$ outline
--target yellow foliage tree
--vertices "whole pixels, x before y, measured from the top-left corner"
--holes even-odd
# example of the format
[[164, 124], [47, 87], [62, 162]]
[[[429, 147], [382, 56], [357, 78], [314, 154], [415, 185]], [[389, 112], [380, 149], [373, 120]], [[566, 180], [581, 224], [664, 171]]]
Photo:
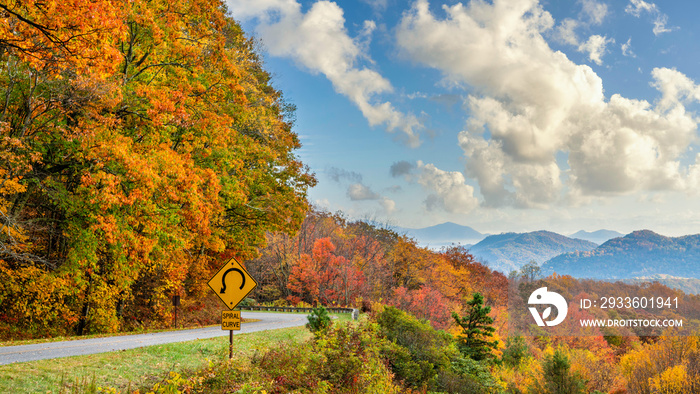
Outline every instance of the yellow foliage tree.
[[[34, 301], [31, 294], [19, 291], [24, 275], [31, 274], [48, 282], [39, 291], [66, 310], [51, 321], [52, 325], [86, 331], [114, 331], [121, 326], [165, 321], [170, 313], [169, 297], [177, 293], [197, 300], [205, 287], [204, 280], [223, 260], [235, 256], [244, 260], [255, 256], [269, 230], [293, 234], [301, 224], [307, 208], [306, 191], [316, 180], [293, 152], [301, 146], [288, 116], [292, 109], [272, 86], [250, 39], [246, 38], [238, 24], [225, 14], [224, 4], [216, 0], [166, 1], [129, 0], [10, 1], [0, 4], [0, 91], [5, 99], [0, 104], [0, 262], [7, 280], [0, 284], [0, 313], [7, 313]], [[35, 318], [30, 310], [13, 326], [30, 327]]]

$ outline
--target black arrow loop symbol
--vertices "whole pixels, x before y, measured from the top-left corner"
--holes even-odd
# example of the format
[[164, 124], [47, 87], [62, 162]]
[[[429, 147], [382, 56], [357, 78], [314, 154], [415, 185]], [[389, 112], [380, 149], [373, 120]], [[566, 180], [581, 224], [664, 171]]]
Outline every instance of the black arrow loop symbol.
[[220, 292], [222, 294], [224, 294], [226, 290], [226, 281], [225, 281], [227, 274], [233, 271], [234, 271], [238, 272], [241, 276], [242, 280], [240, 287], [241, 291], [244, 287], [246, 278], [243, 272], [243, 271], [237, 268], [231, 268], [227, 270], [223, 273], [222, 280], [222, 288]]

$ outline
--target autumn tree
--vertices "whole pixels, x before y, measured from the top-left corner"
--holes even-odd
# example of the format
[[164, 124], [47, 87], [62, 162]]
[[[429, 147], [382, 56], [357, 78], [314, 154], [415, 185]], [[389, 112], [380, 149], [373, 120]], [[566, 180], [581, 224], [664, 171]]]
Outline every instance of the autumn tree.
[[[170, 294], [200, 296], [206, 279], [222, 260], [234, 255], [245, 260], [256, 255], [268, 231], [293, 233], [301, 226], [307, 206], [306, 191], [316, 180], [293, 153], [300, 145], [281, 94], [273, 88], [252, 43], [216, 0], [197, 0], [189, 2], [147, 1], [70, 1], [60, 2], [5, 2], [0, 31], [0, 86], [4, 99], [0, 105], [0, 270], [2, 276], [0, 313], [17, 315], [19, 326], [32, 326], [35, 314], [22, 305], [38, 297], [49, 297], [66, 308], [48, 325], [76, 327], [78, 331], [113, 331], [125, 324], [139, 324], [168, 318]], [[48, 283], [39, 290], [22, 285], [25, 276]]]
[[393, 289], [393, 294], [388, 300], [388, 304], [392, 305], [416, 316], [428, 320], [437, 329], [447, 329], [451, 323], [451, 311], [455, 306], [442, 292], [435, 288], [425, 285], [418, 289], [410, 290], [402, 286]]
[[441, 257], [455, 270], [457, 276], [454, 280], [460, 287], [460, 302], [465, 303], [471, 299], [474, 292], [478, 292], [484, 297], [484, 301], [490, 305], [497, 306], [505, 308], [507, 302], [508, 280], [504, 275], [499, 272], [493, 271], [483, 264], [477, 261], [471, 253], [464, 246], [458, 245], [445, 248], [440, 252]]
[[388, 266], [393, 276], [393, 280], [392, 287], [398, 287], [402, 286], [411, 289], [419, 289], [424, 281], [425, 268], [430, 265], [430, 259], [434, 257], [432, 252], [426, 248], [421, 248], [417, 245], [415, 240], [402, 236], [394, 245], [387, 257], [389, 261]]
[[623, 356], [619, 363], [623, 374], [627, 379], [629, 393], [634, 394], [659, 393], [694, 393], [700, 391], [700, 342], [697, 336], [684, 337], [662, 336], [657, 342], [642, 345]]
[[249, 261], [247, 267], [250, 273], [259, 283], [259, 288], [255, 292], [255, 297], [262, 301], [274, 301], [280, 299], [287, 299], [292, 295], [288, 283], [294, 264], [301, 258], [302, 254], [312, 255], [313, 251], [313, 246], [317, 239], [328, 238], [336, 242], [340, 237], [345, 220], [340, 213], [329, 213], [311, 205], [297, 233], [293, 236], [288, 233], [268, 231], [266, 235], [266, 247], [261, 249], [259, 257]]
[[358, 295], [357, 291], [364, 280], [362, 272], [358, 270], [344, 257], [335, 254], [336, 247], [329, 238], [322, 238], [315, 241], [312, 255], [303, 254], [295, 263], [290, 274], [288, 286], [293, 293], [289, 300], [296, 303], [302, 300], [309, 303], [319, 301], [323, 304], [339, 303], [346, 306]]

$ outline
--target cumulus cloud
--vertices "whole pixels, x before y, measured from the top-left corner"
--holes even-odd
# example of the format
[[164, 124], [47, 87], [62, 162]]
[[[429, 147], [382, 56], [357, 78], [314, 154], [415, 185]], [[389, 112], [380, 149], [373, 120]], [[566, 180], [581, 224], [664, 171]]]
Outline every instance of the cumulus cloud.
[[[569, 199], [622, 194], [640, 190], [678, 190], [690, 187], [689, 168], [682, 168], [680, 158], [696, 138], [697, 119], [684, 108], [687, 103], [700, 100], [697, 84], [676, 70], [657, 68], [652, 73], [652, 84], [660, 93], [661, 98], [655, 104], [614, 95], [606, 100], [601, 79], [589, 66], [576, 64], [561, 52], [552, 50], [543, 36], [556, 25], [551, 15], [542, 9], [536, 0], [495, 0], [491, 3], [479, 1], [443, 7], [446, 16], [437, 18], [431, 11], [427, 0], [418, 0], [404, 16], [396, 32], [397, 42], [401, 51], [413, 61], [441, 71], [447, 83], [463, 87], [470, 94], [465, 103], [470, 115], [467, 128], [459, 134], [459, 143], [465, 154], [467, 175], [477, 180], [486, 206], [542, 207]], [[608, 40], [599, 36], [585, 46], [592, 61], [598, 62]], [[575, 33], [561, 36], [576, 40], [575, 22], [559, 30]], [[426, 187], [437, 189], [437, 185], [424, 181]], [[447, 203], [436, 198], [430, 204]], [[431, 171], [424, 166], [418, 168], [425, 173]]]
[[694, 101], [700, 101], [700, 88], [689, 78], [682, 73], [674, 69], [662, 68], [656, 68], [651, 72], [654, 79], [652, 85], [661, 92], [662, 96], [658, 106], [661, 110], [667, 111], [681, 106]]
[[256, 31], [262, 39], [270, 53], [275, 56], [290, 58], [313, 73], [321, 73], [331, 81], [336, 91], [346, 96], [359, 108], [371, 126], [384, 125], [389, 132], [398, 132], [398, 138], [411, 147], [416, 147], [421, 143], [417, 132], [422, 126], [415, 116], [398, 111], [390, 102], [378, 102], [377, 95], [392, 92], [393, 88], [390, 82], [375, 70], [357, 66], [358, 60], [370, 58], [363, 45], [376, 26], [373, 22], [366, 22], [358, 40], [351, 38], [345, 28], [345, 21], [343, 11], [336, 3], [328, 1], [317, 1], [305, 14], [301, 10], [301, 5], [295, 0], [228, 0], [229, 8], [233, 16], [243, 20], [257, 18], [259, 22]]
[[575, 20], [566, 18], [556, 27], [554, 37], [559, 41], [566, 44], [574, 46], [578, 52], [587, 53], [590, 60], [601, 66], [602, 62], [602, 57], [605, 53], [607, 44], [614, 42], [614, 39], [610, 39], [604, 36], [596, 35], [592, 35], [585, 42], [581, 42], [578, 37], [576, 30], [582, 24]]
[[382, 197], [377, 193], [373, 192], [370, 188], [363, 184], [359, 183], [354, 183], [349, 186], [347, 190], [347, 195], [352, 201], [371, 200], [378, 200]]
[[465, 183], [466, 179], [461, 172], [450, 172], [442, 170], [431, 164], [427, 164], [417, 161], [417, 176], [416, 181], [427, 190], [431, 192], [425, 200], [427, 210], [436, 210], [440, 209], [450, 213], [461, 213], [465, 214], [470, 212], [478, 206], [478, 201], [474, 194], [474, 187]]
[[438, 168], [433, 164], [426, 164], [421, 161], [414, 163], [406, 161], [398, 161], [391, 166], [390, 172], [393, 177], [403, 177], [409, 182], [419, 184], [429, 193], [424, 203], [428, 211], [442, 210], [451, 213], [469, 213], [479, 205], [478, 199], [474, 195], [474, 187], [466, 183], [466, 177], [459, 171], [445, 171]]
[[597, 35], [591, 35], [587, 41], [579, 45], [578, 51], [588, 53], [589, 59], [599, 65], [603, 64], [602, 63], [602, 57], [606, 50], [607, 43], [614, 42], [614, 39], [609, 39], [603, 36]]
[[659, 35], [666, 32], [670, 32], [676, 29], [675, 27], [667, 27], [668, 18], [666, 14], [661, 13], [656, 4], [646, 2], [643, 0], [630, 0], [630, 4], [625, 8], [625, 12], [636, 17], [641, 17], [642, 14], [650, 14], [654, 19], [654, 24], [653, 33], [658, 36]]

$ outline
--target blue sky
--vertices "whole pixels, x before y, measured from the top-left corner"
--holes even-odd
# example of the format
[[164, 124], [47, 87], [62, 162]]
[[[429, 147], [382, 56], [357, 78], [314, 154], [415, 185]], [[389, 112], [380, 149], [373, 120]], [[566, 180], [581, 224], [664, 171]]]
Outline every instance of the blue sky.
[[295, 129], [305, 146], [297, 153], [316, 173], [320, 184], [309, 193], [313, 203], [332, 211], [341, 210], [351, 218], [366, 218], [414, 228], [452, 221], [486, 232], [550, 230], [568, 234], [581, 230], [613, 229], [624, 233], [647, 228], [671, 236], [700, 233], [700, 159], [698, 155], [698, 113], [700, 98], [700, 29], [696, 21], [700, 6], [695, 2], [668, 2], [576, 0], [572, 1], [502, 0], [487, 1], [369, 0], [355, 1], [227, 0], [230, 12], [250, 35], [261, 41], [267, 68], [273, 75], [273, 83], [297, 109]]

